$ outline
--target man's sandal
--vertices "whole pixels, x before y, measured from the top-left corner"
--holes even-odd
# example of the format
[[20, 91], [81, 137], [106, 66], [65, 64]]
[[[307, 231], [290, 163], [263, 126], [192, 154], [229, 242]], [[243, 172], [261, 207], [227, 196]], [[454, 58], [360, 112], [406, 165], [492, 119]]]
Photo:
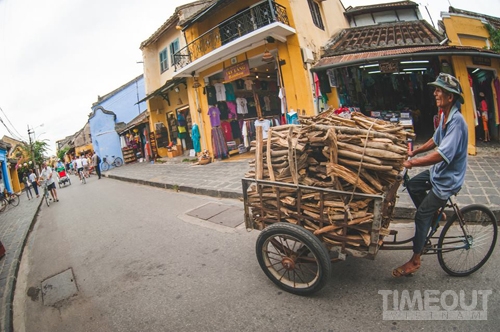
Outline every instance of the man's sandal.
[[413, 275], [419, 268], [420, 267], [418, 267], [411, 269], [404, 269], [403, 266], [397, 268], [392, 271], [392, 275], [394, 278], [403, 277], [403, 276], [408, 277]]

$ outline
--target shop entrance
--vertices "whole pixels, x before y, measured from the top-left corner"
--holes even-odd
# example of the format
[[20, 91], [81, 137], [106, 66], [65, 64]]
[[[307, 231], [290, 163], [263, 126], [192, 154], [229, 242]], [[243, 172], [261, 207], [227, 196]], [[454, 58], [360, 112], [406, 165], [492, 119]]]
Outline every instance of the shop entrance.
[[[397, 122], [404, 126], [406, 130], [415, 131], [417, 142], [426, 142], [434, 133], [434, 116], [438, 113], [433, 94], [434, 89], [426, 84], [433, 81], [438, 73], [443, 70], [438, 57], [410, 58], [404, 59], [387, 60], [353, 66], [341, 67], [327, 71], [328, 79], [331, 87], [336, 87], [341, 106], [360, 111], [366, 115], [393, 122]], [[322, 81], [321, 73], [318, 81]]]
[[208, 113], [212, 130], [210, 135], [215, 158], [223, 159], [231, 155], [241, 154], [249, 150], [251, 141], [255, 139], [256, 126], [262, 126], [265, 138], [268, 129], [273, 126], [282, 124], [281, 111], [281, 101], [279, 97], [279, 77], [275, 60], [268, 63], [262, 61], [262, 56], [237, 64], [243, 67], [247, 66], [247, 75], [239, 76], [232, 80], [228, 80], [224, 70], [205, 79], [206, 83], [205, 92], [209, 107]]
[[497, 124], [499, 124], [498, 105], [497, 106], [494, 100], [494, 92], [495, 86], [493, 83], [495, 76], [495, 71], [479, 68], [468, 68], [468, 72], [472, 82], [474, 103], [475, 103], [476, 115], [476, 142], [498, 141], [498, 137]]

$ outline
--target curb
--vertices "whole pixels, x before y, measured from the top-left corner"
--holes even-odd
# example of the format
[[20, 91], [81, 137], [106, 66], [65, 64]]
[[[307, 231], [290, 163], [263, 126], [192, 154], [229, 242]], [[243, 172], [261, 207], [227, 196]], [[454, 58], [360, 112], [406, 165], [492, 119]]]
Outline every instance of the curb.
[[23, 235], [22, 244], [19, 251], [15, 253], [13, 258], [12, 263], [9, 269], [9, 274], [7, 284], [4, 292], [5, 296], [3, 306], [4, 304], [3, 324], [2, 331], [9, 332], [13, 332], [13, 304], [15, 288], [16, 288], [17, 276], [20, 266], [21, 259], [27, 242], [28, 237], [32, 230], [38, 215], [39, 210], [42, 203], [44, 199], [40, 199], [40, 202], [33, 217], [29, 226]]

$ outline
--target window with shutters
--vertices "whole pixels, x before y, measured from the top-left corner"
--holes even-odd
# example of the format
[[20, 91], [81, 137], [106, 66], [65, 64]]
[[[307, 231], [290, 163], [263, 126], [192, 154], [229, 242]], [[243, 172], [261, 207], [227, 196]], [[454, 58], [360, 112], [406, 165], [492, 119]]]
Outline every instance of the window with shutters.
[[167, 70], [168, 70], [169, 66], [168, 61], [167, 48], [165, 48], [159, 53], [159, 57], [161, 72], [162, 73]]
[[310, 10], [312, 17], [313, 23], [319, 28], [323, 30], [324, 30], [324, 26], [319, 5], [318, 3], [313, 0], [308, 0], [308, 2]]
[[178, 52], [180, 47], [179, 46], [179, 39], [177, 39], [171, 43], [170, 44], [169, 46], [170, 50], [171, 65], [174, 66], [176, 62], [176, 60], [174, 56], [174, 54]]

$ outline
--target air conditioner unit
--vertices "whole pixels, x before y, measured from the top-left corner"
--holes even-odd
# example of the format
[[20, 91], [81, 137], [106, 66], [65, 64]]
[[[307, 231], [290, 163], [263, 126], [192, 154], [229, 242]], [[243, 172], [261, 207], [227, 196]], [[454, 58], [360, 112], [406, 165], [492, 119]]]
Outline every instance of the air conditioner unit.
[[306, 63], [313, 63], [315, 62], [314, 55], [312, 50], [308, 48], [302, 48], [302, 54], [303, 62]]

